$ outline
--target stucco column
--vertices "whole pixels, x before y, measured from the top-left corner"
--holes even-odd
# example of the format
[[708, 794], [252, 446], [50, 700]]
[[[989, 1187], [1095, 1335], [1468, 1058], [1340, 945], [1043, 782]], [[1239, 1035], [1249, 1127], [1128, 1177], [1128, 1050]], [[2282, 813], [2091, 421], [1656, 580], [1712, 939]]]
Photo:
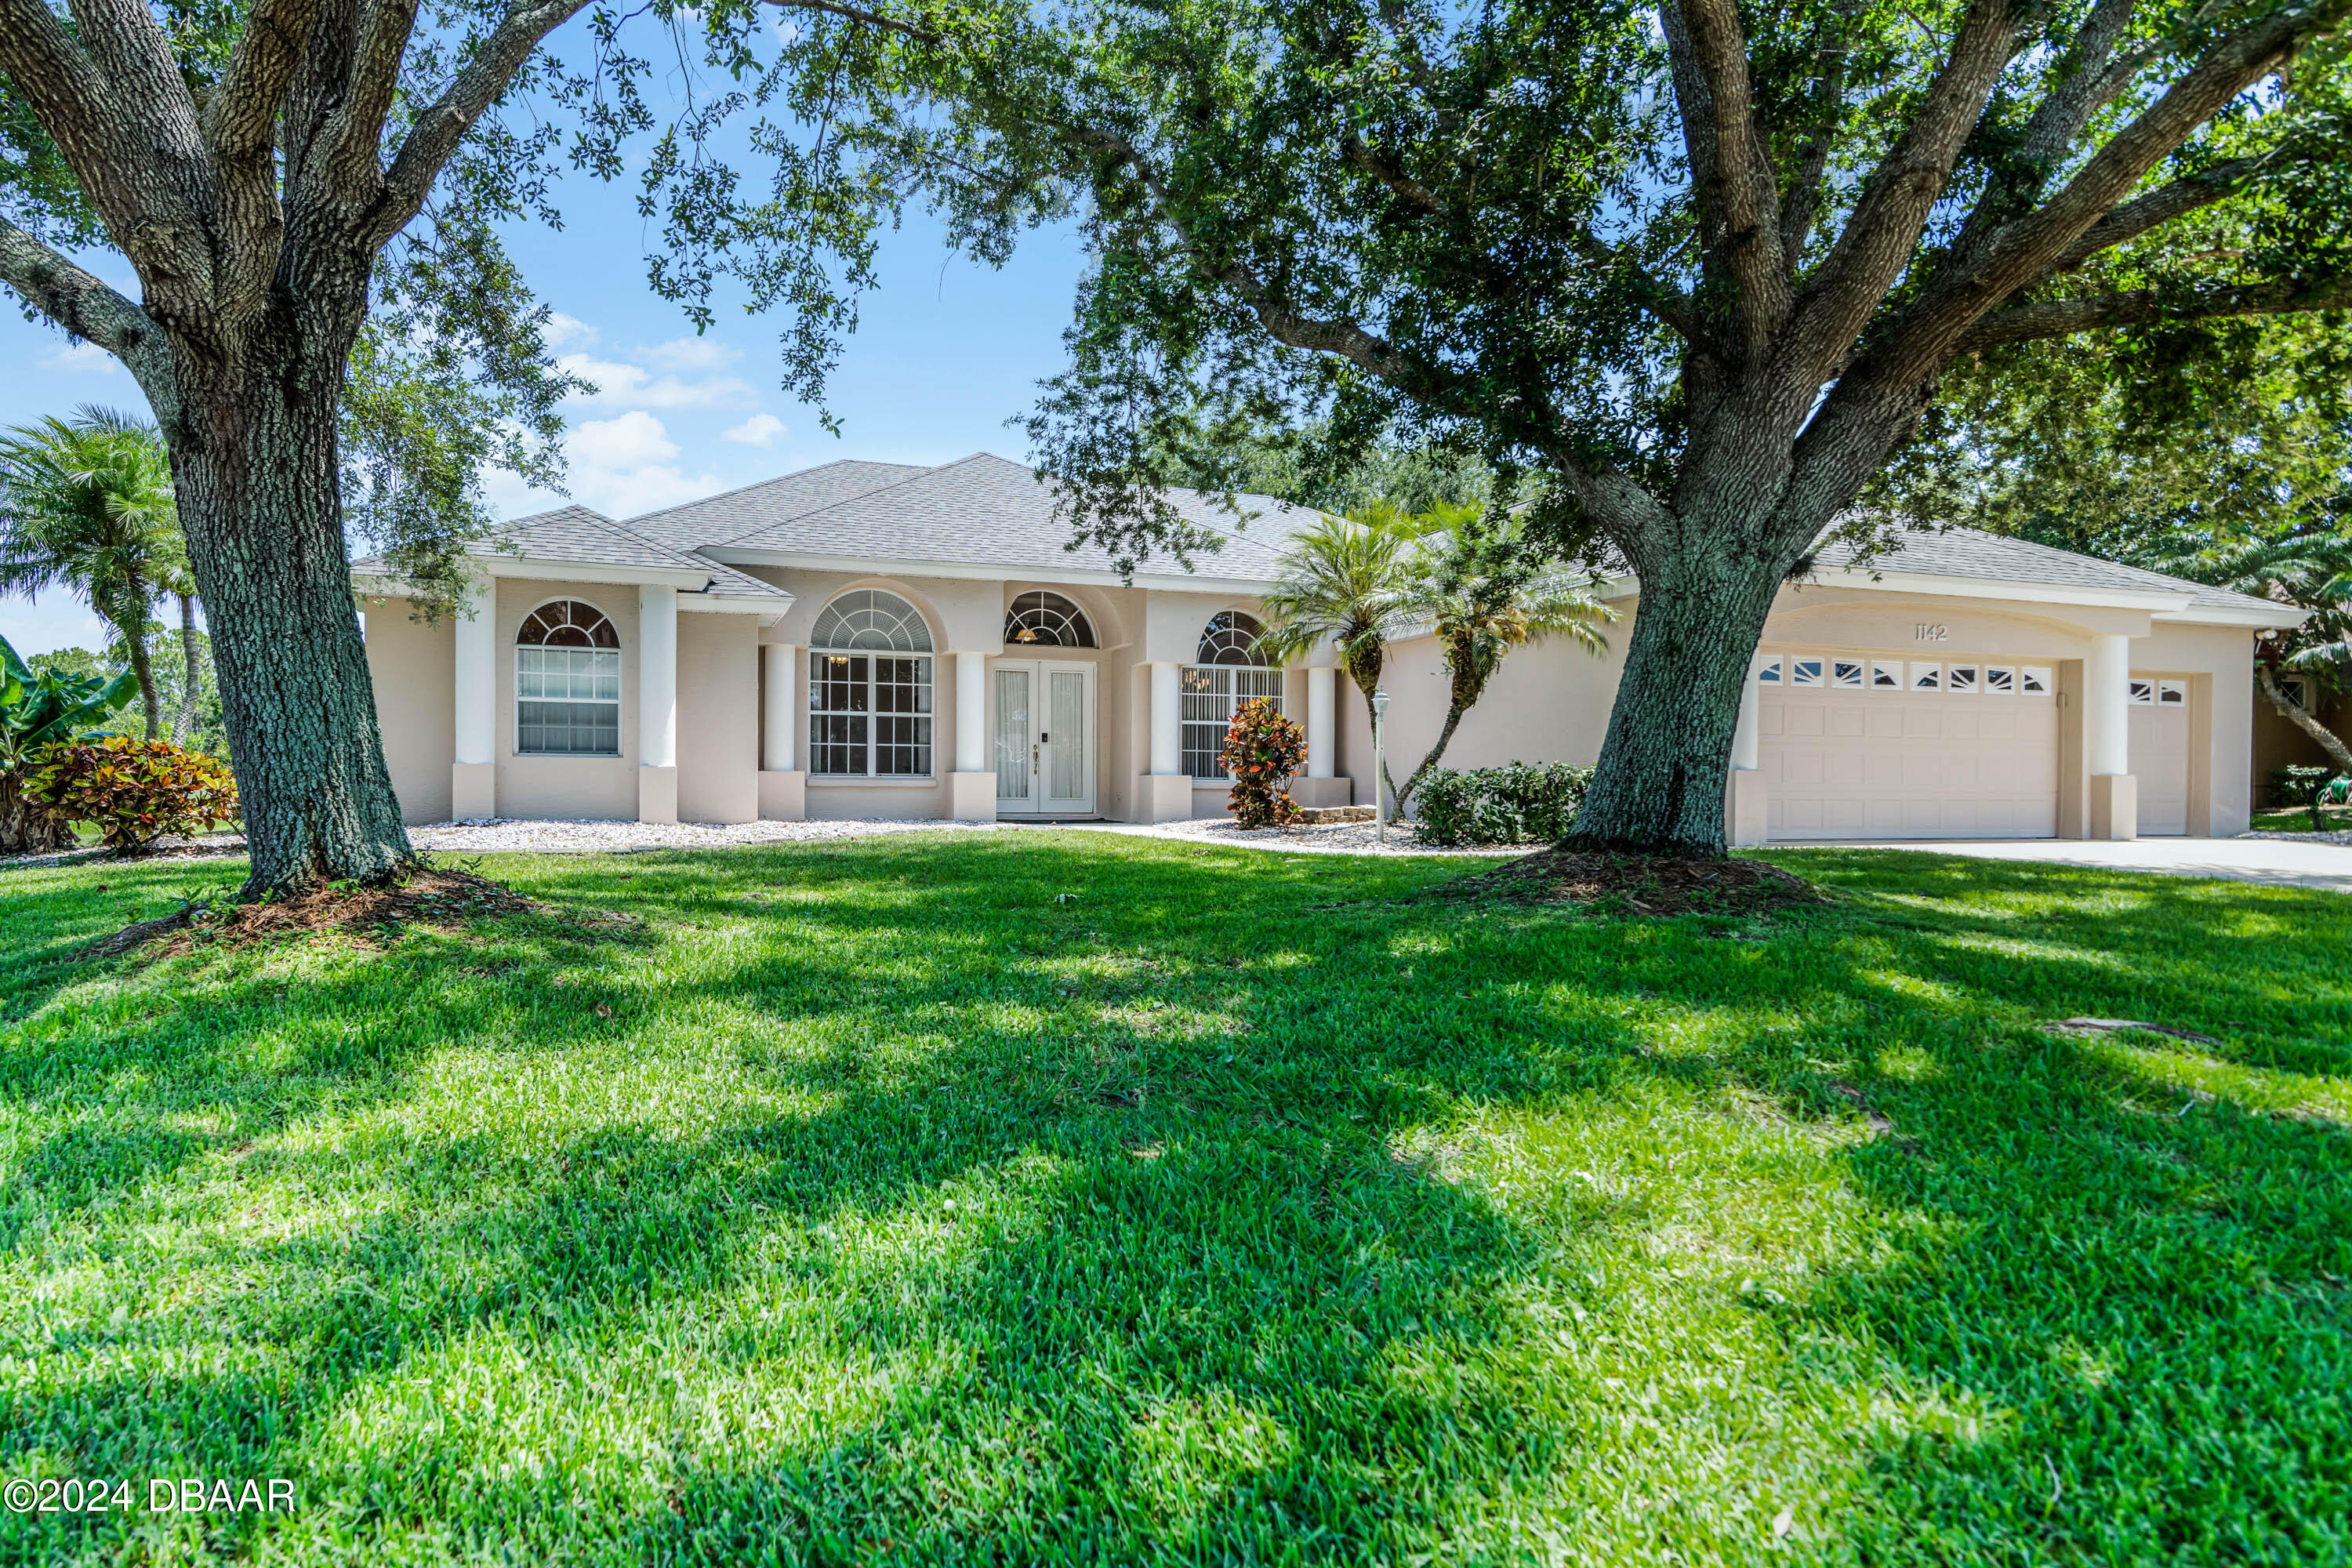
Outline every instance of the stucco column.
[[2084, 754], [2090, 787], [2090, 838], [2125, 841], [2137, 837], [2137, 781], [2129, 773], [2128, 637], [2120, 633], [2094, 633], [2084, 666]]
[[1734, 770], [1753, 771], [1760, 767], [1760, 742], [1759, 721], [1760, 688], [1753, 659], [1750, 671], [1743, 685], [1734, 736], [1731, 765]]
[[1156, 776], [1179, 776], [1181, 765], [1180, 685], [1180, 665], [1172, 661], [1153, 661], [1150, 666], [1150, 770]]
[[664, 585], [640, 584], [637, 701], [639, 723], [639, 821], [670, 823], [677, 821], [677, 614], [676, 588]]
[[1145, 665], [1148, 682], [1148, 773], [1139, 780], [1136, 818], [1147, 822], [1179, 820], [1192, 816], [1192, 781], [1182, 773], [1180, 664], [1174, 661], [1151, 661]]
[[495, 816], [497, 649], [494, 582], [486, 578], [466, 582], [454, 615], [452, 819], [484, 820]]
[[954, 772], [950, 787], [950, 806], [954, 820], [990, 821], [996, 816], [996, 779], [990, 759], [986, 725], [987, 652], [958, 649], [951, 655], [955, 661], [956, 697]]
[[1307, 777], [1314, 779], [1331, 778], [1335, 773], [1335, 669], [1327, 666], [1310, 666], [1307, 670], [1307, 701], [1306, 739], [1307, 750]]
[[796, 645], [772, 643], [761, 645], [764, 672], [762, 771], [788, 773], [795, 770], [796, 731], [793, 698], [796, 675]]

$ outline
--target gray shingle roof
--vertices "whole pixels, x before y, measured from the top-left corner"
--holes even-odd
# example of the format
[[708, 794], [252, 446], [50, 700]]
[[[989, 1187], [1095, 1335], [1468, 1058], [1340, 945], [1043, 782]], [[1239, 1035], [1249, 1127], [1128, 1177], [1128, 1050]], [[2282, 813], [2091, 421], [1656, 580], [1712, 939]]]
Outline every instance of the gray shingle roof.
[[[2296, 613], [2288, 606], [2176, 577], [2029, 542], [1959, 527], [1927, 531], [1907, 531], [1898, 535], [1893, 547], [1873, 554], [1857, 571], [1876, 569], [2006, 582], [2035, 583], [2095, 590], [2157, 591], [2189, 594], [2192, 610], [2266, 611], [2292, 618]], [[1855, 553], [1851, 546], [1833, 541], [1822, 548], [1815, 560], [1819, 569], [1832, 570], [1853, 567]]]
[[[781, 553], [1038, 569], [1114, 570], [1109, 554], [1096, 547], [1067, 550], [1072, 529], [1051, 488], [1028, 467], [983, 452], [933, 468], [902, 468], [893, 465], [837, 463], [632, 521], [630, 526], [697, 548], [761, 550]], [[1201, 576], [1261, 581], [1272, 576], [1276, 555], [1290, 531], [1314, 519], [1315, 512], [1263, 496], [1239, 497], [1246, 524], [1200, 491], [1179, 489], [1166, 492], [1178, 514], [1225, 541], [1221, 550], [1194, 559]], [[1171, 557], [1153, 556], [1139, 569], [1147, 574], [1182, 572]]]
[[[583, 506], [572, 505], [516, 520], [503, 528], [498, 538], [468, 542], [469, 554], [585, 564], [700, 572], [708, 578], [706, 592], [717, 596], [790, 598], [783, 591], [722, 563], [644, 537], [630, 528]], [[352, 571], [359, 575], [384, 575], [389, 571], [380, 556], [354, 562]]]

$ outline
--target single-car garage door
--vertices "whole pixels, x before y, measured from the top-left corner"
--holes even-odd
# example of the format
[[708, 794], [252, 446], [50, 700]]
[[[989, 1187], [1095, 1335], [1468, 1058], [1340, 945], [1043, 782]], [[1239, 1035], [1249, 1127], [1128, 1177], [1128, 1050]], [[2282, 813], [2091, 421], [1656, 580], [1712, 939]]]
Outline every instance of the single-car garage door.
[[2057, 833], [2058, 721], [2052, 668], [2018, 663], [1768, 649], [1759, 655], [1760, 763], [1766, 775], [1769, 833], [1774, 839], [2046, 837]]
[[2129, 679], [2128, 764], [2137, 780], [2137, 831], [2145, 835], [2186, 835], [2188, 828], [2189, 688], [2185, 679], [2133, 674]]

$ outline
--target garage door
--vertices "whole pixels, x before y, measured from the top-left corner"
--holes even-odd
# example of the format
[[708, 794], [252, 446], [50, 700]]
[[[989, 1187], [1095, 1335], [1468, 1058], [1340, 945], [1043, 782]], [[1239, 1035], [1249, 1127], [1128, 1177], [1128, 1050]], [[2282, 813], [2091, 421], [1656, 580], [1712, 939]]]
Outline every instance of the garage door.
[[2189, 733], [2188, 688], [2186, 680], [2136, 674], [2130, 677], [2129, 767], [2137, 781], [2138, 830], [2143, 835], [2185, 835], [2188, 830], [2188, 779]]
[[2053, 837], [2057, 828], [2058, 723], [2051, 668], [1963, 659], [1922, 661], [1906, 658], [1768, 648], [1759, 656], [1760, 763], [1767, 776], [1768, 831], [1775, 839]]

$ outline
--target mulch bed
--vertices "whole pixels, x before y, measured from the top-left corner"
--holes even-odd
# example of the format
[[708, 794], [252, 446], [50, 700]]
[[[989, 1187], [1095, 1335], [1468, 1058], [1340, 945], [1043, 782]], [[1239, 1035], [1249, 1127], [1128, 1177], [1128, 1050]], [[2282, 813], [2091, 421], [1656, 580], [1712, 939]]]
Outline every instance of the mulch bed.
[[193, 905], [166, 917], [136, 922], [83, 950], [83, 958], [110, 957], [156, 944], [150, 956], [163, 957], [188, 951], [199, 944], [241, 946], [289, 935], [333, 931], [371, 939], [390, 934], [407, 923], [456, 927], [483, 916], [504, 916], [539, 911], [541, 906], [496, 882], [467, 872], [421, 867], [395, 884], [339, 889], [326, 886], [293, 898], [225, 906]]
[[1432, 894], [1451, 899], [1496, 899], [1526, 903], [1569, 904], [1648, 916], [1696, 913], [1746, 915], [1827, 903], [1827, 897], [1811, 883], [1774, 865], [1756, 860], [1594, 853], [1554, 847], [1439, 886]]

